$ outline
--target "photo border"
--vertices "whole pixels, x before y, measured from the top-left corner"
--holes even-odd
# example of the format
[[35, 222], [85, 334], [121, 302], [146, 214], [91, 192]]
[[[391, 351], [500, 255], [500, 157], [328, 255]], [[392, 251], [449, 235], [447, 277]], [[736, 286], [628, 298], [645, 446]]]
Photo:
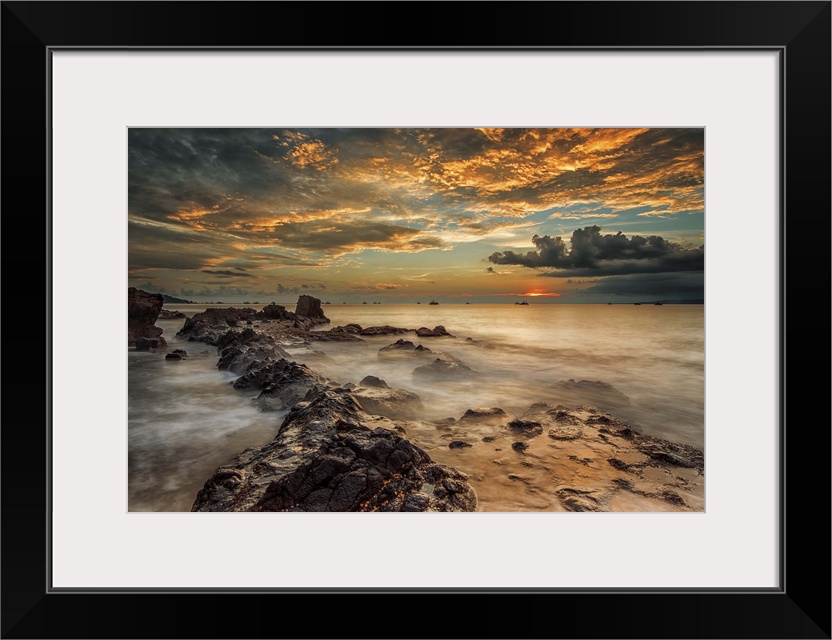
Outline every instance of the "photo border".
[[[440, 596], [469, 594], [487, 612], [482, 622], [465, 621], [468, 636], [539, 637], [812, 637], [830, 638], [829, 521], [830, 438], [827, 413], [801, 382], [817, 377], [816, 354], [828, 348], [829, 304], [820, 308], [822, 334], [810, 348], [785, 352], [788, 339], [806, 338], [805, 320], [787, 325], [787, 285], [810, 275], [829, 293], [830, 131], [830, 2], [483, 3], [466, 25], [456, 24], [445, 15], [447, 4], [406, 3], [419, 11], [420, 20], [400, 30], [399, 42], [419, 42], [396, 47], [362, 21], [380, 9], [359, 3], [334, 3], [324, 17], [317, 3], [81, 3], [3, 2], [2, 13], [3, 141], [6, 240], [42, 234], [44, 260], [26, 261], [26, 278], [6, 279], [6, 298], [27, 309], [44, 307], [44, 359], [33, 358], [31, 346], [5, 343], [6, 413], [20, 405], [45, 409], [45, 428], [9, 419], [2, 433], [2, 637], [249, 637], [287, 633], [257, 605], [273, 606], [292, 613], [302, 598], [326, 596], [327, 615], [307, 628], [292, 626], [292, 636], [337, 637], [396, 637], [398, 629], [351, 628], [361, 605], [372, 607], [398, 596], [416, 594], [417, 612], [430, 612], [425, 604], [449, 603]], [[59, 594], [50, 588], [48, 559], [50, 458], [49, 453], [51, 322], [60, 322], [60, 310], [51, 309], [50, 111], [48, 107], [51, 52], [63, 49], [155, 48], [196, 51], [218, 49], [462, 50], [720, 50], [767, 49], [781, 52], [780, 315], [781, 532], [780, 589], [675, 589], [671, 592], [637, 589], [514, 590], [354, 589], [261, 590], [255, 589], [103, 590]], [[229, 608], [244, 593], [253, 619], [198, 619], [193, 612]], [[269, 17], [275, 10], [287, 24], [315, 23], [314, 44], [305, 43], [310, 33], [275, 34]], [[405, 633], [436, 638], [437, 626], [431, 615], [413, 616]], [[11, 216], [20, 202], [45, 202], [45, 215]], [[786, 448], [787, 420], [801, 439], [810, 428], [812, 441]], [[549, 27], [560, 19], [583, 28], [554, 36]], [[824, 515], [787, 507], [790, 497], [801, 506], [808, 496]], [[7, 270], [16, 274], [20, 254], [7, 251]], [[421, 31], [427, 18], [437, 23], [427, 35]], [[545, 13], [547, 21], [534, 20], [537, 11]], [[794, 231], [787, 235], [787, 211]], [[786, 373], [791, 381], [786, 405]], [[146, 619], [133, 611], [153, 611]], [[523, 594], [522, 603], [505, 597]], [[812, 321], [820, 310], [813, 304]]]

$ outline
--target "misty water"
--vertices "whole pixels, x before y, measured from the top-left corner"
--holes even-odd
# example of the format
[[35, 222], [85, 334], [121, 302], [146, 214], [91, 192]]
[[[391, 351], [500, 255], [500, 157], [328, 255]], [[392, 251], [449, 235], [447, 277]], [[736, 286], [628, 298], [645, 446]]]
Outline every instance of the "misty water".
[[[516, 416], [535, 402], [546, 401], [573, 406], [579, 403], [594, 404], [645, 433], [704, 448], [704, 306], [696, 305], [439, 304], [383, 304], [328, 304], [322, 308], [332, 322], [321, 329], [352, 323], [368, 326], [387, 325], [410, 328], [442, 326], [455, 337], [419, 338], [414, 335], [367, 337], [365, 342], [314, 342], [309, 349], [289, 349], [295, 360], [344, 385], [374, 374], [392, 386], [417, 392], [425, 405], [425, 421], [461, 416], [470, 407], [499, 407]], [[275, 436], [284, 414], [262, 412], [250, 403], [257, 393], [235, 391], [231, 385], [236, 376], [217, 370], [217, 348], [175, 337], [184, 320], [159, 320], [170, 350], [181, 347], [189, 353], [186, 361], [165, 362], [164, 352], [128, 352], [129, 506], [130, 511], [189, 511], [198, 490], [215, 469], [246, 448], [263, 446]], [[378, 349], [402, 338], [456, 357], [479, 374], [472, 381], [428, 382], [413, 379], [412, 372], [422, 362], [378, 360]], [[581, 398], [557, 385], [567, 379], [597, 381], [610, 384], [629, 399], [590, 395]], [[210, 306], [245, 306], [239, 305], [165, 305], [189, 316]]]

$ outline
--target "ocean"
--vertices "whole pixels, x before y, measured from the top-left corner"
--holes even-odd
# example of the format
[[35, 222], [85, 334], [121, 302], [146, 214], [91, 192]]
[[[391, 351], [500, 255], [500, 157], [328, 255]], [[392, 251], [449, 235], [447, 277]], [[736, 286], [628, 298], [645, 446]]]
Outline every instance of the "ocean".
[[[295, 349], [293, 356], [317, 372], [343, 384], [374, 374], [390, 386], [415, 391], [425, 404], [425, 421], [460, 417], [468, 408], [497, 407], [517, 416], [535, 402], [548, 401], [568, 406], [583, 402], [597, 406], [645, 433], [704, 449], [704, 305], [596, 305], [532, 304], [527, 305], [503, 304], [334, 304], [322, 306], [331, 323], [320, 329], [355, 323], [366, 326], [389, 325], [411, 328], [442, 326], [455, 337], [419, 338], [413, 335], [367, 337], [365, 342], [314, 342], [309, 349]], [[257, 392], [239, 392], [230, 385], [237, 376], [217, 370], [217, 348], [175, 337], [185, 320], [158, 320], [169, 350], [180, 348], [188, 352], [187, 360], [166, 362], [163, 352], [128, 352], [128, 507], [130, 511], [189, 511], [198, 490], [215, 469], [246, 448], [263, 446], [275, 436], [284, 412], [262, 412], [250, 402]], [[402, 338], [457, 357], [479, 375], [464, 382], [425, 382], [412, 379], [413, 362], [377, 360], [378, 350]], [[607, 383], [616, 391], [598, 394], [561, 382], [571, 380]], [[190, 316], [209, 307], [246, 307], [242, 304], [210, 305], [164, 305]]]

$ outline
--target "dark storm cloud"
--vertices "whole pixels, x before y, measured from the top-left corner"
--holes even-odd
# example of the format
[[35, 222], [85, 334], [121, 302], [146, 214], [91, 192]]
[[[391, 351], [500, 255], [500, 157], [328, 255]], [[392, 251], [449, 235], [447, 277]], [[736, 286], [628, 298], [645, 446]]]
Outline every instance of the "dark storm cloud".
[[559, 237], [533, 236], [532, 241], [538, 250], [520, 254], [510, 251], [492, 253], [488, 260], [496, 264], [519, 265], [531, 268], [552, 268], [558, 271], [543, 274], [557, 277], [574, 276], [595, 276], [686, 271], [696, 271], [704, 269], [704, 248], [686, 249], [675, 243], [670, 242], [658, 236], [635, 236], [628, 237], [621, 233], [602, 235], [600, 226], [591, 226], [574, 230], [569, 246]]
[[690, 273], [664, 273], [614, 276], [605, 278], [598, 281], [591, 287], [578, 291], [582, 294], [596, 294], [642, 296], [660, 296], [664, 298], [695, 299], [704, 299], [704, 272], [692, 272]]
[[269, 234], [270, 238], [278, 244], [294, 248], [300, 248], [335, 254], [341, 254], [368, 248], [394, 251], [399, 250], [416, 251], [443, 246], [443, 241], [435, 237], [425, 235], [420, 229], [382, 222], [364, 221], [347, 219], [342, 221], [335, 220], [288, 223], [274, 227]]
[[240, 277], [250, 278], [254, 278], [255, 276], [251, 274], [243, 273], [238, 273], [234, 271], [226, 270], [211, 270], [203, 269], [201, 273], [211, 274], [216, 276], [229, 277], [239, 278]]

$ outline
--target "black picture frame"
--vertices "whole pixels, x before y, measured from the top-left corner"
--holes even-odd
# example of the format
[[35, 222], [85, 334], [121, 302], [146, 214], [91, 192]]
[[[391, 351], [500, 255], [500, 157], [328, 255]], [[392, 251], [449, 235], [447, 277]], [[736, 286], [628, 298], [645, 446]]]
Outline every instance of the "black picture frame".
[[[819, 403], [809, 379], [828, 384], [830, 255], [830, 2], [523, 2], [459, 3], [396, 3], [395, 14], [389, 4], [349, 2], [2, 2], [2, 195], [6, 316], [27, 324], [7, 323], [7, 333], [33, 332], [24, 339], [4, 340], [4, 423], [2, 431], [2, 638], [504, 637], [509, 638], [830, 638], [830, 423], [827, 403]], [[51, 326], [72, 310], [52, 308], [50, 291], [49, 108], [50, 51], [65, 47], [99, 49], [134, 47], [202, 49], [259, 47], [302, 48], [511, 48], [699, 49], [703, 50], [770, 49], [779, 51], [784, 82], [781, 98], [781, 380], [781, 584], [774, 590], [578, 590], [566, 592], [464, 591], [236, 592], [217, 590], [202, 593], [106, 592], [56, 593], [49, 589], [49, 458]], [[96, 348], [94, 336], [79, 337], [79, 357], [89, 357]], [[411, 15], [379, 32], [373, 17]], [[815, 298], [794, 294], [808, 280]], [[304, 605], [317, 612], [311, 620], [302, 615]], [[737, 460], [738, 469], [754, 467], [749, 461]]]

